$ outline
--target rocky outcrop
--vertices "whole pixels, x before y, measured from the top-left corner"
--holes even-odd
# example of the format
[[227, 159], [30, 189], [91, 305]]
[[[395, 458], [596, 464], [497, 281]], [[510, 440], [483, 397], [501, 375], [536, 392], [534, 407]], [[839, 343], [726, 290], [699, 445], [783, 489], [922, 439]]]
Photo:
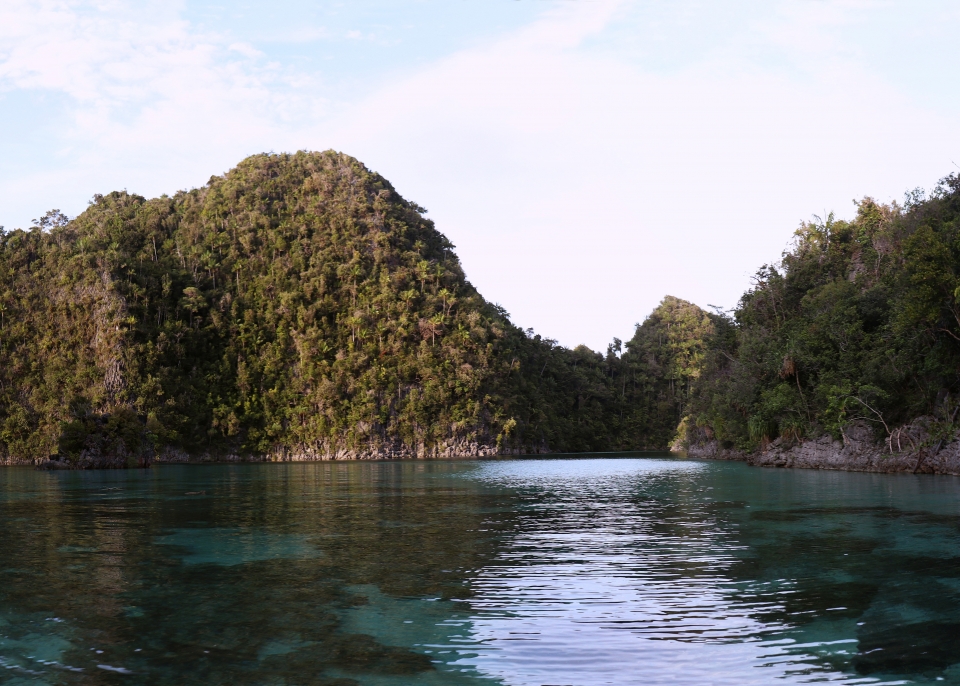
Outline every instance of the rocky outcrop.
[[413, 447], [400, 444], [351, 448], [338, 448], [322, 445], [311, 446], [307, 445], [278, 448], [266, 455], [207, 454], [192, 456], [180, 450], [166, 449], [158, 451], [155, 461], [161, 463], [212, 462], [300, 462], [358, 460], [444, 459], [482, 458], [503, 455], [513, 455], [522, 454], [519, 450], [464, 440], [452, 440], [433, 446], [418, 445]]
[[288, 462], [331, 460], [373, 460], [473, 458], [488, 457], [505, 454], [504, 450], [496, 446], [466, 441], [452, 440], [432, 446], [423, 445], [409, 446], [401, 444], [373, 447], [331, 449], [323, 446], [303, 446], [277, 450], [265, 456], [265, 460], [280, 462]]
[[787, 467], [885, 473], [899, 472], [960, 475], [960, 442], [955, 437], [951, 442], [941, 441], [930, 444], [928, 440], [923, 440], [923, 417], [911, 429], [910, 433], [900, 432], [905, 436], [909, 435], [922, 439], [896, 442], [897, 434], [885, 444], [878, 443], [870, 427], [858, 422], [844, 429], [843, 440], [837, 440], [828, 435], [812, 440], [793, 442], [777, 439], [758, 452], [746, 453], [722, 448], [715, 440], [686, 447], [686, 455], [690, 457], [744, 461], [754, 466], [775, 467]]
[[34, 466], [46, 460], [39, 461], [34, 459], [21, 457], [14, 455], [4, 455], [0, 457], [0, 466]]
[[37, 460], [8, 458], [0, 460], [0, 465], [31, 465], [41, 469], [97, 469], [148, 466], [152, 463], [172, 464], [262, 462], [305, 462], [355, 460], [474, 459], [511, 455], [551, 453], [547, 445], [524, 449], [487, 444], [463, 439], [456, 439], [432, 446], [420, 445], [412, 447], [401, 444], [352, 448], [334, 448], [327, 446], [308, 446], [282, 447], [263, 455], [244, 455], [233, 453], [210, 453], [192, 454], [176, 447], [164, 446], [146, 455], [125, 453], [122, 444], [107, 452], [85, 449], [78, 455], [54, 455], [47, 459]]

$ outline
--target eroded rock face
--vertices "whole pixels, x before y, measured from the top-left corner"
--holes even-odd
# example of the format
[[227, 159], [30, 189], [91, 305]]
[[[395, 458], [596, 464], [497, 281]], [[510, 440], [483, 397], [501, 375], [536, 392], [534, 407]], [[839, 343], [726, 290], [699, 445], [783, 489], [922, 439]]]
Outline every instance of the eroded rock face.
[[866, 425], [854, 424], [844, 430], [844, 440], [836, 440], [828, 435], [795, 443], [786, 443], [781, 439], [777, 439], [758, 452], [749, 454], [721, 448], [716, 441], [688, 447], [685, 454], [690, 457], [713, 459], [740, 460], [755, 466], [804, 468], [886, 473], [898, 472], [960, 475], [960, 441], [955, 440], [946, 444], [923, 447], [915, 444], [904, 450], [894, 444], [878, 444], [871, 429]]
[[[299, 462], [355, 460], [447, 459], [480, 458], [522, 454], [519, 450], [465, 440], [452, 440], [433, 446], [419, 445], [412, 447], [399, 443], [386, 446], [347, 448], [336, 448], [328, 446], [298, 446], [280, 449], [264, 455], [210, 454], [191, 456], [182, 451], [163, 449], [156, 455], [156, 461], [169, 463], [186, 462]], [[543, 453], [549, 452], [544, 445]]]

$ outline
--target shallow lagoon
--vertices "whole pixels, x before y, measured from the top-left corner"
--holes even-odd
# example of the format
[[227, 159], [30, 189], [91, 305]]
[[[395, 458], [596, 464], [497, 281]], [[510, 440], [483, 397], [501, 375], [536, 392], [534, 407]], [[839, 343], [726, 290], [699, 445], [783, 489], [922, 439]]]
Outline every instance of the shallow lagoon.
[[758, 469], [743, 464], [648, 456], [464, 461], [162, 466], [143, 471], [49, 473], [17, 468], [0, 469], [0, 679], [5, 683], [435, 685], [754, 684], [822, 682], [960, 684], [960, 478]]

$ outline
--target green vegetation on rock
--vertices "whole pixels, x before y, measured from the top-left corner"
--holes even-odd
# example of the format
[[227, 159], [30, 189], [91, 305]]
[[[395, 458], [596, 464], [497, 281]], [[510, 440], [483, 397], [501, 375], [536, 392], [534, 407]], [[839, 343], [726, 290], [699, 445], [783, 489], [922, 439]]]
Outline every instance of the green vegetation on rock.
[[840, 437], [852, 422], [872, 424], [878, 440], [914, 439], [900, 427], [922, 420], [924, 441], [944, 440], [957, 432], [960, 355], [960, 177], [948, 176], [928, 199], [916, 192], [902, 205], [861, 201], [855, 220], [805, 223], [779, 264], [762, 268], [731, 317], [667, 296], [625, 343], [615, 338], [604, 355], [582, 346], [571, 350], [513, 324], [504, 309], [485, 300], [466, 279], [451, 244], [415, 204], [401, 198], [387, 181], [342, 153], [255, 155], [198, 189], [150, 200], [121, 191], [98, 197], [73, 221], [52, 210], [31, 229], [0, 233], [0, 462], [36, 462], [54, 453], [70, 464], [128, 464], [159, 459], [314, 459], [328, 457], [428, 457], [559, 451], [629, 450], [718, 441], [721, 446], [748, 452], [775, 440], [792, 441], [828, 434]]
[[[0, 456], [7, 462], [37, 460], [66, 447], [78, 426], [106, 427], [110, 416], [135, 415], [162, 455], [308, 457], [335, 456], [399, 457], [664, 446], [676, 427], [702, 350], [680, 339], [710, 327], [697, 307], [670, 298], [638, 331], [621, 358], [613, 345], [605, 357], [582, 346], [572, 351], [515, 326], [501, 308], [485, 301], [466, 279], [450, 243], [416, 205], [401, 198], [387, 181], [344, 154], [304, 153], [253, 156], [202, 188], [150, 200], [121, 191], [97, 197], [74, 221], [51, 211], [30, 230], [0, 234]], [[120, 445], [99, 433], [92, 441]]]
[[797, 231], [795, 243], [777, 266], [766, 266], [757, 273], [754, 287], [744, 295], [732, 318], [717, 318], [696, 392], [689, 405], [683, 438], [692, 445], [716, 438], [726, 447], [749, 451], [778, 438], [790, 442], [830, 434], [839, 439], [852, 422], [869, 423], [880, 442], [898, 437], [900, 428], [921, 418], [924, 424], [923, 436], [932, 444], [956, 434], [958, 374], [960, 367], [960, 177], [953, 175], [944, 179], [928, 199], [920, 191], [909, 194], [904, 204], [882, 205], [868, 198], [859, 203], [856, 218], [851, 221], [825, 220], [805, 224]]

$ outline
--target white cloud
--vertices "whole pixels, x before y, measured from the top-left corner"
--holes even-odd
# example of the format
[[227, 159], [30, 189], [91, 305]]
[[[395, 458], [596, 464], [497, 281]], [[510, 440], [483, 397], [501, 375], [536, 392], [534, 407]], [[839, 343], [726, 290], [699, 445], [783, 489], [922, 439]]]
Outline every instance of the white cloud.
[[[957, 114], [923, 108], [871, 66], [871, 47], [850, 38], [886, 4], [840, 0], [804, 3], [781, 0], [753, 17], [751, 3], [728, 23], [739, 27], [728, 39], [715, 31], [700, 4], [680, 1], [655, 6], [658, 22], [650, 29], [631, 13], [642, 5], [626, 2], [554, 3], [531, 26], [419, 67], [384, 65], [395, 78], [357, 102], [342, 102], [324, 87], [323, 75], [271, 57], [262, 44], [196, 28], [182, 19], [183, 4], [8, 0], [0, 6], [0, 91], [13, 98], [26, 93], [56, 93], [65, 98], [51, 159], [5, 176], [0, 187], [0, 206], [33, 217], [52, 205], [76, 213], [93, 193], [123, 187], [152, 196], [199, 184], [255, 151], [334, 147], [355, 155], [394, 182], [400, 192], [430, 208], [439, 228], [454, 239], [469, 276], [486, 296], [505, 305], [517, 322], [572, 345], [582, 341], [599, 348], [614, 335], [625, 337], [666, 292], [704, 304], [733, 305], [756, 267], [777, 257], [799, 220], [831, 208], [848, 215], [851, 199], [870, 193], [889, 198], [914, 185], [928, 185], [960, 158]], [[643, 60], [667, 43], [676, 55], [697, 55], [663, 67]], [[326, 39], [326, 30], [291, 26], [290, 42]]]
[[236, 52], [250, 59], [256, 59], [264, 57], [264, 53], [250, 45], [245, 43], [233, 43], [228, 46], [229, 50]]
[[67, 97], [65, 113], [56, 127], [61, 150], [67, 150], [66, 158], [3, 182], [3, 201], [15, 196], [22, 205], [25, 196], [32, 201], [31, 216], [36, 216], [39, 207], [57, 204], [78, 210], [93, 193], [115, 188], [126, 188], [150, 195], [204, 183], [211, 173], [223, 172], [244, 156], [296, 138], [282, 135], [287, 124], [293, 134], [304, 120], [314, 121], [325, 105], [322, 94], [311, 89], [316, 79], [263, 60], [257, 48], [215, 33], [196, 31], [180, 18], [180, 3], [127, 4], [13, 0], [0, 6], [0, 89], [10, 93], [51, 92]]
[[[704, 304], [734, 305], [756, 267], [776, 259], [799, 221], [827, 209], [850, 215], [852, 199], [870, 193], [896, 193], [948, 171], [944, 143], [959, 144], [953, 120], [917, 108], [827, 40], [819, 49], [820, 65], [799, 57], [810, 69], [799, 78], [754, 64], [735, 52], [669, 75], [650, 71], [606, 53], [584, 49], [583, 42], [617, 18], [615, 2], [571, 6], [498, 43], [456, 54], [376, 94], [351, 111], [336, 134], [317, 137], [354, 153], [393, 180], [403, 192], [430, 208], [437, 223], [455, 242], [470, 277], [485, 295], [504, 304], [518, 322], [572, 345], [582, 341], [599, 348], [614, 335], [626, 336], [667, 292]], [[832, 25], [850, 20], [838, 7], [807, 16], [807, 24]], [[758, 38], [781, 50], [793, 49], [774, 23]], [[926, 136], [903, 136], [909, 130], [926, 132]]]

